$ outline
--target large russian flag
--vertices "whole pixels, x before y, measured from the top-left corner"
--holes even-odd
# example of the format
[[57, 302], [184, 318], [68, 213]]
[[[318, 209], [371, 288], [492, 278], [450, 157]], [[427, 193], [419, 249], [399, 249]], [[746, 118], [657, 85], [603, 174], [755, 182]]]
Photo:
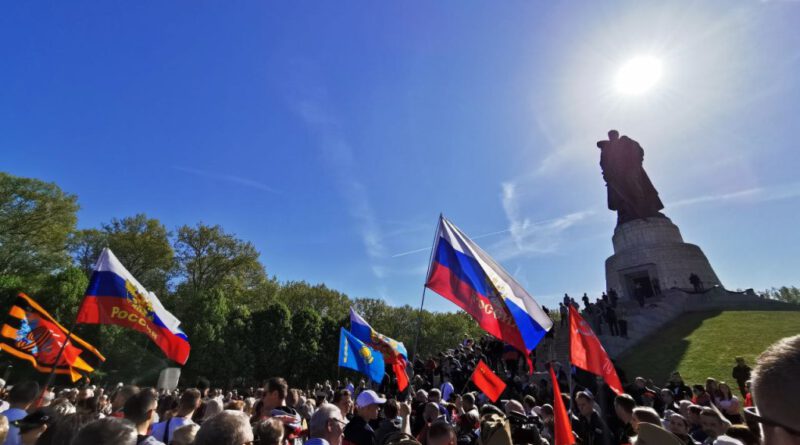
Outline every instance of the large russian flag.
[[188, 338], [179, 327], [180, 321], [164, 308], [154, 293], [148, 291], [128, 272], [109, 248], [104, 248], [92, 274], [86, 293], [78, 314], [77, 322], [91, 324], [115, 324], [145, 333], [170, 359], [184, 365], [188, 359], [190, 348]]
[[526, 353], [532, 351], [552, 326], [553, 322], [544, 312], [530, 294], [484, 251], [446, 218], [440, 216], [439, 226], [426, 287], [455, 303], [475, 318], [479, 325], [492, 335]]

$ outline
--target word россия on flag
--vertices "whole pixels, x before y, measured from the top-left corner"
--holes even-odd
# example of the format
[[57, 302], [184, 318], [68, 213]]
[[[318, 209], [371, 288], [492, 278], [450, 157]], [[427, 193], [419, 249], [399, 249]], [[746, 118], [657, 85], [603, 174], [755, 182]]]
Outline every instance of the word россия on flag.
[[381, 382], [384, 376], [385, 366], [382, 354], [369, 347], [358, 339], [345, 329], [341, 327], [340, 334], [340, 344], [338, 366], [355, 370], [367, 376], [374, 382]]
[[426, 287], [453, 302], [473, 316], [481, 327], [495, 337], [526, 353], [532, 351], [554, 324], [533, 298], [506, 271], [450, 221], [440, 215], [439, 225]]
[[188, 338], [179, 327], [180, 321], [164, 308], [154, 293], [147, 291], [123, 266], [110, 249], [104, 248], [93, 272], [83, 301], [79, 310], [77, 322], [89, 324], [115, 324], [145, 333], [170, 359], [184, 365], [188, 359], [190, 348]]

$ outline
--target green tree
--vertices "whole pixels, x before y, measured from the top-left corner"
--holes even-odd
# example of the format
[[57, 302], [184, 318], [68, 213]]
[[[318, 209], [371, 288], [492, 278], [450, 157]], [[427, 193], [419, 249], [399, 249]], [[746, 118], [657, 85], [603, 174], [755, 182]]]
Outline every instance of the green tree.
[[265, 271], [259, 260], [259, 253], [250, 242], [243, 241], [230, 234], [225, 233], [221, 227], [199, 224], [195, 227], [183, 226], [178, 229], [175, 249], [182, 279], [190, 292], [196, 292], [223, 284], [233, 284], [246, 288], [253, 288], [263, 283], [266, 279]]
[[800, 304], [800, 288], [793, 286], [789, 287], [783, 286], [779, 288], [772, 288], [766, 291], [766, 294], [769, 298], [788, 303]]
[[312, 307], [322, 316], [329, 316], [335, 319], [345, 317], [349, 314], [350, 300], [345, 294], [329, 288], [323, 284], [311, 285], [304, 281], [291, 281], [283, 284], [277, 292], [275, 298], [285, 303], [291, 312], [295, 312], [305, 307]]
[[56, 274], [48, 277], [41, 291], [34, 297], [47, 311], [63, 325], [67, 327], [71, 326], [75, 319], [80, 305], [88, 285], [88, 279], [81, 269], [76, 267], [69, 267]]
[[0, 172], [0, 276], [11, 275], [26, 277], [45, 274], [68, 265], [66, 245], [69, 236], [74, 230], [77, 219], [76, 214], [79, 207], [76, 196], [64, 192], [56, 184], [44, 182], [36, 179], [18, 177]]
[[309, 308], [304, 308], [292, 315], [291, 321], [292, 327], [292, 335], [289, 340], [288, 347], [288, 378], [296, 385], [308, 386], [314, 374], [314, 368], [320, 364], [316, 362], [320, 347], [319, 341], [323, 322], [317, 312]]
[[175, 268], [174, 254], [170, 241], [170, 234], [162, 223], [157, 219], [149, 218], [144, 213], [120, 219], [114, 218], [109, 223], [103, 224], [100, 230], [96, 229], [81, 230], [72, 237], [70, 247], [73, 258], [89, 276], [103, 248], [108, 247], [126, 268], [144, 287], [160, 296], [166, 294], [168, 281]]
[[288, 370], [285, 359], [292, 331], [291, 315], [286, 305], [281, 302], [271, 303], [266, 309], [252, 313], [252, 330], [251, 334], [252, 354], [254, 365], [254, 377], [259, 384], [274, 376], [285, 376]]

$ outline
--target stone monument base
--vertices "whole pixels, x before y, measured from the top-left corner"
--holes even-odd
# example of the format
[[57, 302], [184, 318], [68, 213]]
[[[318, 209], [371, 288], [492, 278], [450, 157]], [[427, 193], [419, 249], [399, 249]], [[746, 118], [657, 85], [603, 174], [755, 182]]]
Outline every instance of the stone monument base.
[[700, 278], [703, 289], [722, 285], [703, 252], [698, 246], [684, 242], [678, 227], [667, 217], [635, 220], [616, 226], [613, 237], [614, 254], [607, 259], [605, 265], [607, 289], [615, 289], [621, 299], [635, 299], [640, 295], [645, 298], [661, 294], [662, 290], [673, 288], [695, 289], [689, 280], [692, 273]]

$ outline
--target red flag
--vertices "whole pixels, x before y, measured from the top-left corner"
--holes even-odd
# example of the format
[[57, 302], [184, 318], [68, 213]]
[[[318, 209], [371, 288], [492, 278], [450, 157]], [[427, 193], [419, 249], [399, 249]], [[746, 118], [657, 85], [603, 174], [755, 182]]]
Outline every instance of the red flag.
[[571, 363], [577, 367], [602, 377], [615, 393], [622, 394], [623, 388], [612, 362], [588, 323], [580, 316], [574, 307], [570, 306], [569, 310], [570, 324], [570, 351]]
[[401, 391], [405, 390], [409, 383], [408, 376], [406, 370], [406, 362], [404, 358], [401, 354], [397, 353], [392, 356], [388, 359], [388, 363], [390, 364], [392, 369], [396, 376], [397, 380], [398, 390]]
[[575, 439], [572, 433], [570, 420], [562, 398], [557, 378], [552, 366], [548, 366], [551, 379], [553, 383], [554, 401], [553, 405], [554, 413], [554, 420], [555, 438], [554, 445], [571, 445], [575, 444]]
[[498, 399], [505, 389], [506, 385], [501, 378], [494, 374], [490, 368], [481, 359], [470, 378], [478, 388], [485, 394], [486, 394], [493, 403]]

